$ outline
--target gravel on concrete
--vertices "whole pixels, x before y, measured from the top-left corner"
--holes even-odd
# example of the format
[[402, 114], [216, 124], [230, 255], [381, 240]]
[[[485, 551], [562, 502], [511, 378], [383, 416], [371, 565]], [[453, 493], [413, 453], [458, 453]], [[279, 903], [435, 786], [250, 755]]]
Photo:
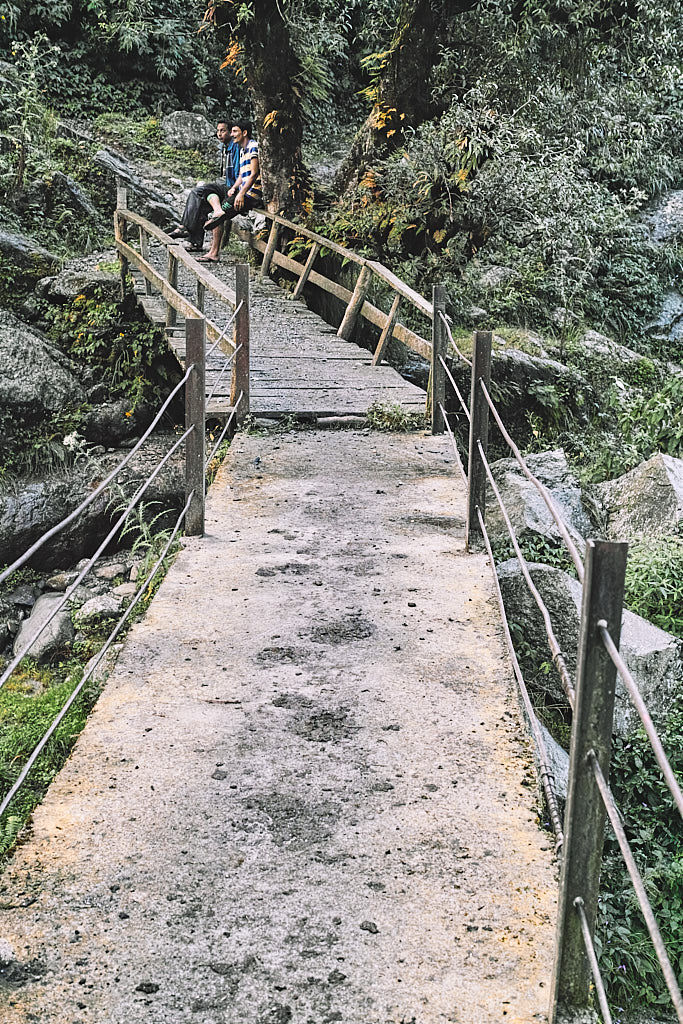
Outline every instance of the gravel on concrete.
[[0, 885], [0, 1018], [7, 1024], [460, 1024], [547, 1021], [557, 885], [550, 838], [538, 825], [534, 771], [517, 704], [486, 558], [464, 550], [464, 508], [447, 439], [356, 430], [239, 435], [210, 492], [205, 539], [187, 541], [143, 621], [135, 626], [74, 753], [35, 815], [32, 837], [16, 854]]

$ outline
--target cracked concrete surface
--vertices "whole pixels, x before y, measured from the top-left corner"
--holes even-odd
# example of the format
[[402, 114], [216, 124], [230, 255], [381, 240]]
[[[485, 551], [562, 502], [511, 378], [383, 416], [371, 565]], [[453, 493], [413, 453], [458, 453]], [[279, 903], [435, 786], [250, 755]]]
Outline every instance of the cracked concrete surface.
[[447, 439], [418, 435], [306, 431], [238, 437], [210, 492], [205, 539], [187, 541], [143, 621], [135, 626], [74, 753], [35, 815], [33, 833], [1, 878], [0, 935], [13, 949], [0, 972], [0, 1015], [5, 1024], [447, 1024], [545, 1021], [550, 985], [556, 886], [550, 839], [537, 825], [532, 763], [518, 712], [487, 560], [464, 552], [463, 504]]

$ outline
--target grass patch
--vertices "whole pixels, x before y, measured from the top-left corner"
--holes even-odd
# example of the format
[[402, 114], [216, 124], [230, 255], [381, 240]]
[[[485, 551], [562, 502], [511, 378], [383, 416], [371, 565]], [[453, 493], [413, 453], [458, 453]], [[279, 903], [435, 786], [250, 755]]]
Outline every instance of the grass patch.
[[374, 429], [387, 432], [409, 432], [424, 429], [426, 425], [426, 418], [424, 414], [408, 413], [399, 403], [387, 402], [374, 402], [367, 411], [368, 424]]

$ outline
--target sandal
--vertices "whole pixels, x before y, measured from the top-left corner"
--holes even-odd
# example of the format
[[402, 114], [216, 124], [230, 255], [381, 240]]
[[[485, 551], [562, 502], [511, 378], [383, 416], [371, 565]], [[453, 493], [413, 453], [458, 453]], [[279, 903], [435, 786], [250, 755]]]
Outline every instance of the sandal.
[[169, 238], [178, 239], [186, 238], [189, 236], [189, 232], [185, 227], [179, 226], [173, 230], [168, 233]]
[[215, 257], [205, 254], [205, 255], [196, 257], [196, 261], [200, 263], [220, 263], [220, 257]]
[[214, 215], [207, 220], [203, 226], [205, 230], [211, 231], [224, 223], [227, 218], [227, 213], [223, 212], [222, 214]]

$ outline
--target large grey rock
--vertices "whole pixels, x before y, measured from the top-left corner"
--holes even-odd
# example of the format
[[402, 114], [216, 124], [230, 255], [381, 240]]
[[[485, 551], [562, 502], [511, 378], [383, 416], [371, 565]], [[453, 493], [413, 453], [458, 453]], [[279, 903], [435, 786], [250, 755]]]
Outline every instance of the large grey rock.
[[683, 337], [683, 296], [678, 290], [670, 290], [664, 296], [656, 317], [647, 327], [648, 334], [654, 338], [662, 340], [678, 340]]
[[[4, 560], [9, 562], [20, 555], [49, 529], [64, 518], [83, 501], [110, 470], [120, 463], [125, 451], [103, 456], [95, 462], [78, 461], [68, 472], [56, 474], [46, 479], [24, 482], [13, 491], [0, 495], [0, 548]], [[93, 552], [118, 517], [116, 510], [150, 474], [175, 439], [174, 435], [159, 435], [150, 439], [119, 476], [120, 487], [114, 486], [102, 494], [77, 518], [40, 549], [33, 563], [43, 570], [72, 564], [76, 559]], [[184, 457], [181, 448], [167, 463], [146, 492], [143, 499], [151, 517], [160, 512], [168, 512], [168, 521], [175, 517], [184, 503]], [[167, 522], [159, 521], [158, 528], [163, 529]]]
[[[492, 464], [491, 470], [519, 539], [535, 535], [557, 540], [561, 538], [561, 533], [539, 491], [523, 474], [515, 459], [500, 460]], [[570, 535], [582, 553], [586, 537], [594, 533], [593, 524], [583, 504], [581, 488], [569, 468], [563, 450], [556, 450], [527, 456], [525, 460], [532, 473], [545, 485], [562, 520], [568, 528]], [[509, 535], [498, 504], [489, 486], [487, 496], [487, 527], [493, 540], [508, 539]]]
[[643, 356], [639, 353], [616, 342], [607, 336], [592, 330], [586, 330], [583, 335], [580, 343], [589, 353], [611, 361], [627, 365], [643, 361]]
[[60, 594], [44, 594], [37, 601], [29, 618], [22, 623], [14, 643], [14, 654], [23, 656], [27, 655], [39, 662], [48, 660], [50, 656], [61, 649], [73, 639], [74, 633], [70, 612], [67, 606], [55, 614], [52, 620], [41, 633], [44, 623], [48, 621], [64, 596]]
[[495, 349], [492, 355], [492, 373], [495, 381], [509, 389], [512, 387], [525, 397], [526, 402], [536, 399], [541, 405], [548, 404], [544, 400], [542, 392], [538, 391], [539, 385], [562, 385], [563, 393], [569, 395], [576, 395], [586, 390], [586, 381], [578, 370], [564, 365], [555, 359], [529, 354], [518, 349]]
[[120, 613], [123, 603], [122, 598], [108, 594], [94, 597], [87, 601], [75, 612], [74, 617], [77, 626], [81, 628], [85, 625], [103, 620], [116, 618]]
[[[669, 711], [683, 684], [683, 642], [629, 611], [623, 613], [620, 650], [655, 723], [661, 723]], [[565, 656], [571, 674], [575, 677], [582, 589], [579, 582], [560, 570], [545, 565], [531, 564], [530, 569], [532, 578], [548, 610], [556, 637]], [[538, 661], [551, 661], [547, 639], [541, 614], [524, 580], [516, 558], [496, 566], [508, 617], [523, 629], [524, 639], [538, 655]], [[617, 680], [614, 726], [616, 734], [627, 736], [638, 728], [640, 720], [620, 679]], [[565, 706], [567, 702], [555, 670], [545, 675], [539, 675], [540, 685], [553, 700]]]
[[171, 204], [173, 197], [159, 191], [147, 183], [142, 181], [124, 158], [105, 148], [97, 152], [92, 161], [109, 176], [113, 200], [115, 197], [118, 180], [129, 189], [129, 206], [147, 219], [162, 227], [177, 222], [177, 212]]
[[0, 253], [17, 265], [33, 272], [38, 276], [48, 273], [51, 269], [59, 264], [59, 257], [38, 244], [32, 239], [20, 233], [5, 230], [0, 227]]
[[56, 302], [68, 302], [72, 301], [82, 294], [88, 296], [98, 289], [109, 299], [118, 299], [120, 286], [118, 274], [102, 271], [95, 267], [90, 268], [66, 268], [52, 279], [47, 290], [47, 297]]
[[89, 197], [75, 180], [60, 171], [53, 171], [49, 175], [31, 182], [29, 193], [30, 200], [40, 203], [47, 217], [62, 211], [64, 207], [71, 209], [79, 218], [92, 220], [98, 218], [97, 210]]
[[217, 144], [216, 129], [203, 115], [189, 111], [179, 110], [171, 112], [162, 118], [161, 129], [165, 140], [168, 145], [179, 149], [203, 151], [209, 142], [216, 148]]
[[36, 422], [47, 415], [78, 406], [85, 398], [85, 394], [66, 357], [42, 335], [7, 311], [0, 309], [0, 409], [5, 418], [5, 430], [11, 423]]
[[646, 537], [656, 537], [675, 534], [683, 518], [683, 460], [659, 453], [619, 478], [596, 486], [595, 491], [604, 508], [607, 519], [607, 534], [609, 539], [630, 541]]
[[654, 202], [643, 218], [650, 230], [653, 240], [657, 242], [666, 242], [671, 241], [683, 235], [683, 190], [673, 190], [666, 193], [659, 199]]

